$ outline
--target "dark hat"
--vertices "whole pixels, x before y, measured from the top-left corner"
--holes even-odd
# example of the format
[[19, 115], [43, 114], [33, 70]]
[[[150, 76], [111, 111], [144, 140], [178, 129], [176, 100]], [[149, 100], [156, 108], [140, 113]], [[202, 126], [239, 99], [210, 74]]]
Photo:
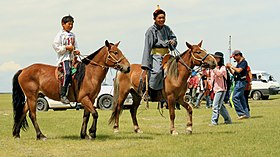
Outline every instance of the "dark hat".
[[165, 16], [165, 11], [164, 11], [158, 7], [160, 6], [158, 5], [157, 4], [157, 8], [153, 13], [154, 20], [159, 14], [164, 14]]
[[239, 50], [234, 50], [231, 56], [229, 57], [231, 58], [236, 55], [238, 54], [242, 54], [243, 53]]
[[223, 58], [224, 56], [222, 52], [214, 52], [216, 53], [212, 56], [219, 58]]

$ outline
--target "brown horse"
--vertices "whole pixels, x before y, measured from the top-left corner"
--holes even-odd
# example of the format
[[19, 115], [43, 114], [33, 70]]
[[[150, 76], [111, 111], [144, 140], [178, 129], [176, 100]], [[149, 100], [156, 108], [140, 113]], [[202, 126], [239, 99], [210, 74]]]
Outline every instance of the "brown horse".
[[[170, 55], [163, 58], [163, 68], [166, 72], [166, 76], [164, 80], [164, 85], [161, 91], [161, 97], [151, 101], [158, 101], [162, 99], [167, 100], [170, 118], [170, 132], [174, 135], [178, 134], [174, 126], [175, 113], [174, 110], [176, 101], [178, 102], [186, 109], [189, 116], [189, 120], [187, 122], [186, 132], [192, 133], [192, 106], [184, 101], [184, 96], [187, 89], [187, 80], [191, 73], [192, 69], [196, 66], [200, 66], [213, 68], [216, 66], [216, 62], [214, 58], [210, 55], [205, 50], [201, 48], [202, 41], [197, 45], [192, 45], [186, 42], [186, 44], [189, 49], [180, 55], [174, 58], [169, 59]], [[134, 131], [137, 133], [143, 132], [139, 128], [136, 116], [138, 107], [139, 107], [142, 96], [142, 88], [140, 84], [140, 76], [144, 81], [146, 77], [146, 73], [141, 70], [141, 65], [137, 64], [132, 64], [130, 73], [122, 74], [124, 73], [117, 73], [114, 84], [114, 107], [109, 123], [114, 123], [114, 131], [117, 132], [119, 131], [119, 114], [121, 114], [123, 103], [130, 92], [133, 98], [133, 103], [130, 111], [134, 126]]]
[[[98, 113], [93, 105], [96, 98], [100, 90], [102, 82], [106, 76], [109, 67], [112, 67], [122, 72], [126, 73], [130, 71], [130, 64], [118, 47], [119, 43], [113, 44], [109, 43], [106, 39], [105, 45], [98, 50], [82, 60], [78, 65], [76, 74], [69, 89], [68, 97], [71, 102], [81, 102], [84, 107], [84, 111], [83, 122], [80, 134], [81, 138], [96, 138], [96, 128], [98, 116]], [[60, 101], [60, 84], [56, 77], [56, 67], [54, 66], [42, 64], [35, 64], [18, 71], [13, 78], [13, 102], [14, 118], [13, 135], [16, 139], [20, 137], [20, 129], [26, 130], [28, 126], [26, 118], [27, 111], [29, 111], [29, 116], [36, 131], [37, 139], [47, 139], [40, 130], [39, 126], [36, 119], [36, 102], [39, 92], [54, 100]], [[86, 135], [87, 124], [91, 113], [93, 117], [93, 122], [89, 132], [90, 136]]]

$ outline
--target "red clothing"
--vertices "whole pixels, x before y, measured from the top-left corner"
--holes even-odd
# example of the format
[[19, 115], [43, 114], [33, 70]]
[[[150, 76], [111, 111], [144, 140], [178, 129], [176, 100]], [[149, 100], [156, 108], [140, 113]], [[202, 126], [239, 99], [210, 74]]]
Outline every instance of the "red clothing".
[[251, 71], [250, 67], [248, 65], [246, 70], [247, 70], [246, 80], [247, 82], [245, 89], [246, 90], [251, 90], [251, 83], [252, 79], [251, 81], [249, 74], [249, 71]]
[[191, 88], [197, 88], [199, 83], [199, 79], [198, 76], [194, 75], [196, 76], [192, 76], [189, 80], [188, 83], [188, 87]]

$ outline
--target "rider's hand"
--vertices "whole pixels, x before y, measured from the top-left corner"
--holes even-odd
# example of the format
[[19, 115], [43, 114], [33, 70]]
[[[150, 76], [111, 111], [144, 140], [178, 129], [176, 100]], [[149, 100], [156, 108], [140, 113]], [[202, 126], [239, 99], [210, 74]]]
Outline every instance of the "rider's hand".
[[74, 55], [80, 55], [80, 51], [79, 50], [75, 50], [73, 51]]
[[177, 43], [173, 40], [169, 40], [169, 44], [174, 45]]
[[67, 45], [66, 47], [66, 51], [67, 50], [71, 52], [74, 50], [74, 46], [70, 45]]

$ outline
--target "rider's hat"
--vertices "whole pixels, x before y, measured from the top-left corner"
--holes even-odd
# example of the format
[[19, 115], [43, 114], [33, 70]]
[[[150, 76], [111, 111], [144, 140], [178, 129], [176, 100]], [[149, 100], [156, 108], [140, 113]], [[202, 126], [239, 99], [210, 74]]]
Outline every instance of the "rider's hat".
[[159, 5], [157, 5], [157, 9], [153, 12], [153, 16], [155, 20], [156, 18], [159, 14], [164, 14], [165, 16], [165, 11], [164, 11], [161, 9], [160, 9]]

